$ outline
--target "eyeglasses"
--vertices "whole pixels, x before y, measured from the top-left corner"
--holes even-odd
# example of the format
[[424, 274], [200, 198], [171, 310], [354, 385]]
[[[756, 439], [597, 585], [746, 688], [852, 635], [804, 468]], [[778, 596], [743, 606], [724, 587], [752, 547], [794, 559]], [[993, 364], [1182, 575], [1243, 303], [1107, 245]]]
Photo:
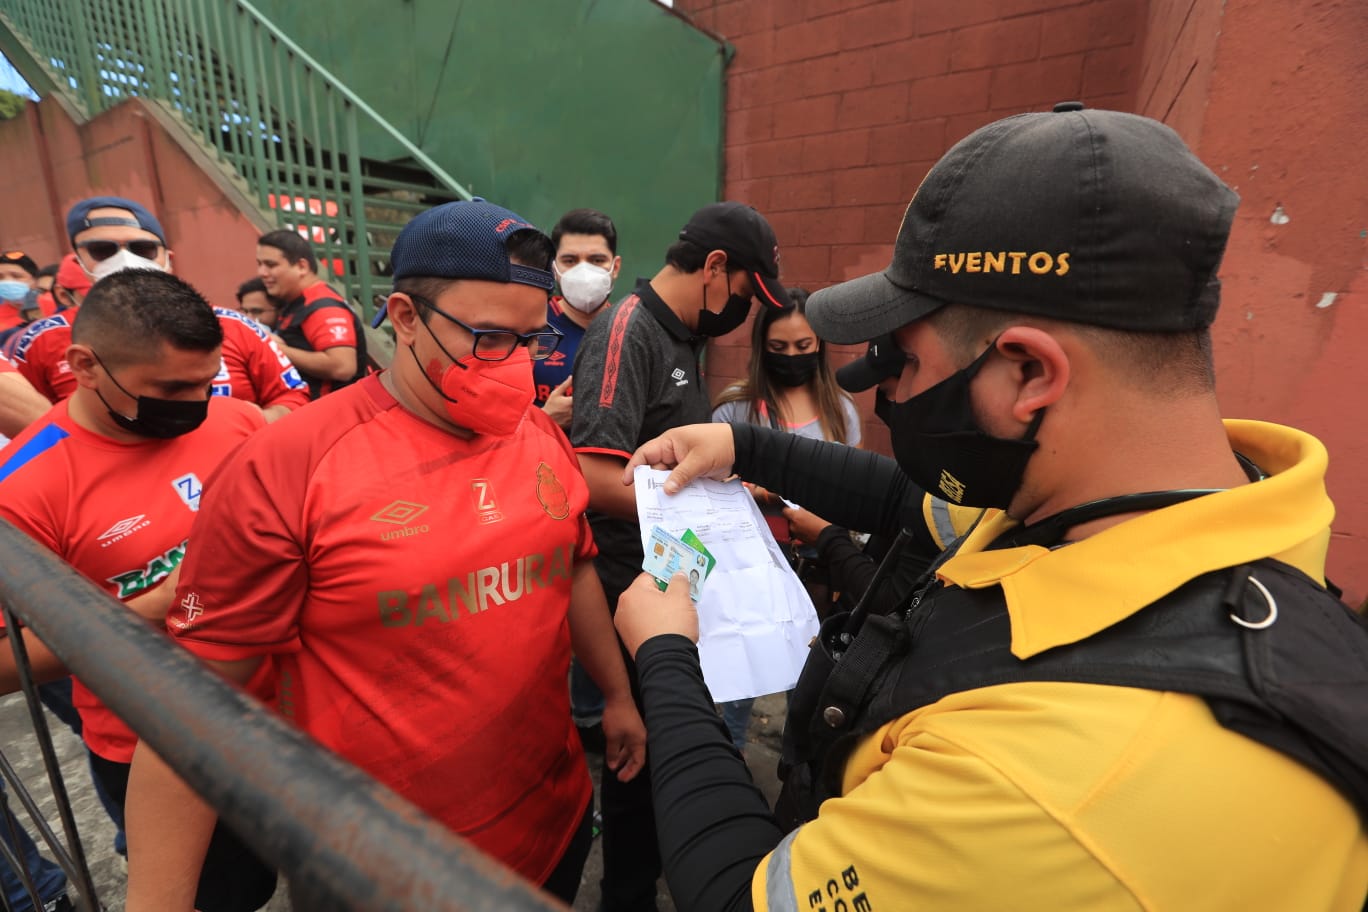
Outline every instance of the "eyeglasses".
[[464, 329], [473, 336], [473, 356], [479, 360], [494, 362], [505, 360], [521, 345], [527, 346], [531, 360], [538, 361], [544, 360], [555, 352], [563, 337], [562, 333], [550, 327], [545, 330], [525, 334], [507, 330], [491, 330], [475, 328], [436, 307], [430, 300], [414, 294], [408, 294], [411, 299]]
[[153, 260], [159, 256], [163, 246], [158, 240], [139, 239], [125, 242], [120, 242], [109, 240], [92, 240], [75, 243], [77, 248], [86, 250], [95, 262], [101, 262], [114, 256], [121, 249], [126, 249], [133, 254], [144, 259]]

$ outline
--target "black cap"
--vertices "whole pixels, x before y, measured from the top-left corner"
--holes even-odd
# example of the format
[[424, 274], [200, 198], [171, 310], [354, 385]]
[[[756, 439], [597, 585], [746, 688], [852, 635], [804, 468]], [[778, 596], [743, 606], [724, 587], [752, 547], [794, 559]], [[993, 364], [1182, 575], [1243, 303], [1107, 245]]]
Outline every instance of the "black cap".
[[1155, 120], [1121, 112], [1080, 109], [1078, 103], [1065, 103], [1055, 112], [1018, 115], [984, 126], [954, 146], [930, 171], [906, 210], [889, 269], [813, 293], [806, 314], [816, 332], [827, 341], [844, 344], [866, 341], [918, 319], [947, 304], [964, 304], [1128, 331], [1173, 332], [1201, 329], [1213, 323], [1220, 298], [1216, 276], [1239, 197], [1190, 151], [1174, 131]]
[[850, 393], [857, 393], [872, 388], [885, 379], [899, 376], [907, 360], [890, 333], [869, 341], [866, 353], [860, 358], [838, 369], [835, 374], [838, 385]]
[[16, 265], [23, 269], [32, 277], [37, 276], [38, 268], [34, 260], [22, 251], [17, 250], [0, 253], [0, 263]]
[[689, 241], [708, 250], [719, 249], [727, 253], [730, 264], [743, 269], [751, 276], [756, 296], [763, 302], [779, 308], [789, 306], [790, 299], [785, 288], [779, 279], [779, 250], [775, 235], [767, 220], [753, 207], [737, 202], [721, 202], [706, 206], [694, 213], [679, 234], [680, 239]]

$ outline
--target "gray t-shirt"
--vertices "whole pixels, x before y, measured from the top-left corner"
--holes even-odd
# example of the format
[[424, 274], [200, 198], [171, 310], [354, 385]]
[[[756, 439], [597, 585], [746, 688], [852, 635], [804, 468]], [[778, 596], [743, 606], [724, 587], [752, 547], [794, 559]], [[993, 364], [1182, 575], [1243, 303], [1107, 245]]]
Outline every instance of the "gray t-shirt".
[[[761, 415], [761, 421], [755, 422], [751, 420], [749, 402], [742, 400], [737, 400], [719, 405], [712, 413], [712, 421], [724, 423], [757, 423], [766, 426], [775, 426], [768, 421], [766, 413]], [[841, 401], [847, 427], [847, 445], [858, 446], [862, 439], [862, 428], [861, 417], [852, 399], [843, 395]], [[815, 418], [810, 421], [799, 425], [783, 424], [778, 429], [801, 436], [820, 440], [824, 438], [820, 421]], [[764, 410], [764, 403], [759, 406]]]

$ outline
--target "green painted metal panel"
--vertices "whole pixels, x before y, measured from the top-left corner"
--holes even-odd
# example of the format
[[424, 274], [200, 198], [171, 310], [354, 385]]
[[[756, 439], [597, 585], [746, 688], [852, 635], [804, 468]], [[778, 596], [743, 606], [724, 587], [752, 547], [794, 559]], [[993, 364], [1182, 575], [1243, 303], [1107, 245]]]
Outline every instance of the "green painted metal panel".
[[[725, 46], [650, 0], [315, 0], [305, 5], [286, 0], [257, 0], [254, 5], [470, 191], [518, 211], [548, 231], [563, 211], [586, 205], [610, 213], [619, 227], [625, 269], [614, 294], [629, 290], [632, 276], [653, 274], [690, 211], [717, 198], [721, 187]], [[361, 143], [371, 157], [388, 159], [402, 153], [388, 138], [361, 123]]]

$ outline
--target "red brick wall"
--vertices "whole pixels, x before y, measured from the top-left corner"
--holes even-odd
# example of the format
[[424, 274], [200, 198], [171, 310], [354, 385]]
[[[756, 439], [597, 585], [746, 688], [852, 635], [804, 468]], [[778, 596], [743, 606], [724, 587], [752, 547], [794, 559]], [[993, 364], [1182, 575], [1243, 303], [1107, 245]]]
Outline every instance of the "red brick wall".
[[237, 286], [255, 273], [255, 240], [262, 231], [137, 100], [127, 102], [85, 124], [77, 126], [54, 99], [29, 104], [22, 116], [0, 124], [0, 215], [0, 249], [24, 248], [41, 264], [55, 262], [70, 249], [64, 226], [65, 212], [80, 198], [95, 195], [118, 195], [141, 202], [160, 219], [174, 253], [173, 268], [216, 304], [231, 302]]
[[[1090, 106], [1130, 108], [1143, 23], [1140, 0], [895, 0], [886, 3], [845, 0], [676, 0], [676, 8], [735, 46], [727, 83], [725, 195], [754, 205], [769, 217], [779, 237], [783, 280], [811, 290], [886, 267], [905, 207], [930, 166], [954, 143], [982, 125], [1009, 114], [1048, 109], [1056, 101], [1081, 99]], [[715, 343], [709, 351], [709, 381], [714, 392], [743, 374], [750, 346], [747, 327]], [[886, 429], [872, 417], [868, 393], [861, 400], [868, 444], [887, 452]], [[834, 364], [846, 363], [856, 350], [833, 349]]]
[[[1368, 337], [1368, 169], [1363, 166], [1363, 137], [1368, 134], [1368, 98], [1360, 89], [1368, 75], [1368, 23], [1359, 0], [1293, 4], [1275, 0], [913, 0], [877, 3], [848, 0], [675, 0], [677, 8], [735, 45], [728, 81], [726, 196], [751, 202], [769, 215], [779, 236], [785, 281], [814, 288], [885, 267], [904, 207], [931, 163], [969, 131], [998, 117], [1072, 98], [1156, 117], [1173, 127], [1243, 198], [1223, 267], [1223, 308], [1214, 330], [1220, 399], [1225, 414], [1290, 423], [1316, 433], [1331, 451], [1328, 485], [1337, 507], [1328, 571], [1356, 605], [1368, 595], [1368, 395], [1363, 394], [1364, 339]], [[745, 329], [711, 348], [710, 382], [715, 389], [741, 374], [749, 349]], [[871, 446], [887, 447], [879, 422], [865, 422]]]

